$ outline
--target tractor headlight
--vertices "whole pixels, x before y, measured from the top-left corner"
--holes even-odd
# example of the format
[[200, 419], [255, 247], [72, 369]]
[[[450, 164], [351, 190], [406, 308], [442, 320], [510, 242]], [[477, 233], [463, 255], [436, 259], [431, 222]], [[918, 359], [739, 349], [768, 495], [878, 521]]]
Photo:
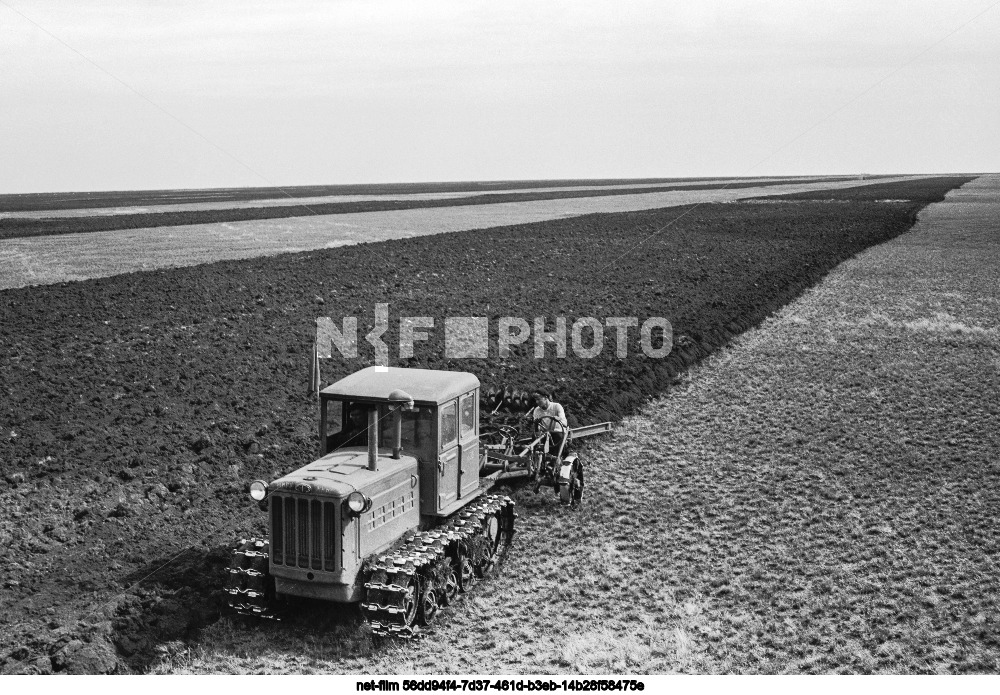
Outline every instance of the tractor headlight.
[[268, 485], [265, 481], [259, 480], [255, 480], [250, 485], [249, 490], [251, 498], [256, 501], [261, 501], [267, 496]]
[[353, 491], [347, 498], [347, 505], [350, 511], [354, 514], [359, 515], [370, 509], [372, 503], [371, 500], [362, 493], [358, 491]]

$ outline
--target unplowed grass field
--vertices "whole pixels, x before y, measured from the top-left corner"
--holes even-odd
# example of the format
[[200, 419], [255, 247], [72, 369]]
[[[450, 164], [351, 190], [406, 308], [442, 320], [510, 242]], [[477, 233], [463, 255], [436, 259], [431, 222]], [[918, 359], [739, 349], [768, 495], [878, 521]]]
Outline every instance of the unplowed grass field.
[[[881, 201], [705, 205], [679, 219], [673, 210], [601, 215], [108, 278], [81, 283], [0, 292], [1, 454], [8, 487], [1, 493], [4, 578], [0, 665], [6, 672], [211, 671], [479, 672], [988, 670], [994, 668], [991, 554], [972, 551], [996, 546], [985, 516], [996, 511], [992, 495], [965, 482], [988, 472], [973, 456], [997, 449], [963, 449], [986, 424], [970, 407], [990, 381], [964, 374], [951, 391], [959, 400], [941, 405], [914, 385], [920, 400], [908, 400], [866, 355], [882, 355], [861, 336], [838, 346], [863, 368], [843, 373], [832, 355], [782, 347], [755, 354], [771, 324], [701, 372], [683, 373], [816, 283], [841, 261], [909, 230], [918, 210], [968, 178], [901, 182]], [[666, 360], [647, 360], [632, 340], [628, 359], [535, 358], [520, 350], [507, 360], [444, 360], [438, 335], [407, 365], [473, 371], [487, 386], [552, 384], [576, 422], [626, 418], [655, 395], [674, 390], [584, 454], [588, 463], [587, 506], [579, 513], [562, 512], [548, 496], [514, 489], [523, 517], [513, 553], [501, 573], [446, 613], [424, 642], [375, 647], [354, 614], [317, 617], [319, 606], [305, 607], [285, 625], [258, 627], [218, 618], [216, 591], [233, 537], [263, 531], [263, 517], [246, 498], [245, 483], [300, 467], [314, 452], [315, 401], [304, 397], [314, 317], [356, 315], [364, 333], [376, 302], [384, 301], [396, 316], [517, 316], [666, 316], [674, 323], [677, 350]], [[961, 324], [995, 332], [995, 313], [972, 320], [957, 303], [946, 310]], [[873, 311], [884, 289], [829, 300]], [[931, 454], [907, 459], [893, 417]], [[368, 362], [324, 360], [326, 383]], [[639, 253], [625, 253], [672, 222]], [[980, 353], [996, 369], [995, 345]], [[887, 393], [874, 411], [872, 389]], [[941, 611], [921, 609], [925, 594]]]

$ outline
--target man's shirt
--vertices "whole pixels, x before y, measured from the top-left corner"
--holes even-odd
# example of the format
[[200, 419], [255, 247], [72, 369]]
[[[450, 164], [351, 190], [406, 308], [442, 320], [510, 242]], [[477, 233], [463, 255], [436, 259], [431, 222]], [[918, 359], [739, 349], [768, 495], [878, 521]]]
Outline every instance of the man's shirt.
[[564, 432], [569, 427], [563, 407], [558, 403], [550, 401], [548, 408], [544, 409], [537, 406], [532, 409], [529, 413], [532, 419], [536, 420], [546, 416], [553, 418], [555, 420], [545, 420], [541, 426], [551, 432]]

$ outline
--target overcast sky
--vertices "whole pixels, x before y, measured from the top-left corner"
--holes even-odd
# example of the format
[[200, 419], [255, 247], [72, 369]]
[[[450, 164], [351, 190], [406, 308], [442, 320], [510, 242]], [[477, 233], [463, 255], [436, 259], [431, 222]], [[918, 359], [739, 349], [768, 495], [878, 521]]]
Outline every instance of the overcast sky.
[[0, 0], [0, 192], [15, 192], [418, 181], [847, 173], [969, 172], [1000, 171], [1000, 3], [962, 27], [998, 0], [784, 1], [643, 1], [307, 0], [167, 1]]

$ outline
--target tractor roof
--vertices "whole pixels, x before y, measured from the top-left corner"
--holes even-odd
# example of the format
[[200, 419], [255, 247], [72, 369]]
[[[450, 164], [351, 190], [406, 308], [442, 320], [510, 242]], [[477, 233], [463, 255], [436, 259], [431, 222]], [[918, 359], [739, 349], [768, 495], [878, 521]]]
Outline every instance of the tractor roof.
[[465, 372], [460, 372], [392, 367], [382, 368], [373, 366], [361, 370], [336, 382], [321, 391], [323, 395], [349, 397], [385, 401], [394, 390], [401, 389], [407, 393], [417, 402], [440, 404], [479, 387], [480, 383], [475, 375]]

